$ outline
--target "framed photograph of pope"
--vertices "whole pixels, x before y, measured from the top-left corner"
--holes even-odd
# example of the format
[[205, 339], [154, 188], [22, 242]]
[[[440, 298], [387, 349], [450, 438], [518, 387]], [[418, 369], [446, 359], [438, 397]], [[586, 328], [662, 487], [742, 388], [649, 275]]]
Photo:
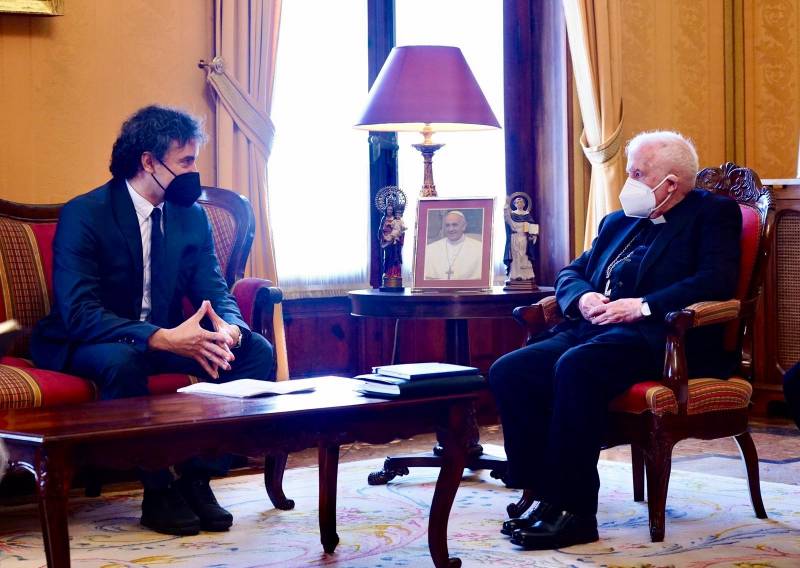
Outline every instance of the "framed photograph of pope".
[[492, 280], [492, 266], [491, 253], [494, 198], [489, 197], [472, 198], [421, 198], [418, 203], [413, 278], [413, 288], [417, 290], [432, 289], [472, 288], [481, 289], [490, 288]]

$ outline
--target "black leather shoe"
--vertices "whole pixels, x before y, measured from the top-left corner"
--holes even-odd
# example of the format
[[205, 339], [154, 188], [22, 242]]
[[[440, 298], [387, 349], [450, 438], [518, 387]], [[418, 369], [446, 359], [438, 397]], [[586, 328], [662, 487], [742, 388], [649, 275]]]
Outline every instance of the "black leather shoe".
[[594, 542], [599, 539], [595, 515], [579, 515], [564, 511], [553, 522], [540, 521], [527, 528], [515, 530], [511, 537], [511, 542], [521, 546], [527, 550], [541, 550], [560, 549], [579, 544]]
[[142, 504], [142, 515], [140, 521], [143, 526], [160, 533], [180, 536], [195, 535], [200, 532], [200, 520], [183, 498], [173, 487], [162, 489], [145, 489]]
[[182, 477], [175, 482], [175, 486], [191, 509], [199, 517], [200, 529], [207, 531], [227, 531], [233, 523], [233, 518], [231, 514], [219, 505], [211, 489], [208, 478]]
[[534, 507], [524, 516], [518, 518], [514, 518], [504, 521], [500, 532], [505, 535], [511, 536], [516, 529], [527, 529], [540, 520], [549, 521], [553, 520], [560, 512], [556, 507], [545, 502], [538, 502], [538, 504]]

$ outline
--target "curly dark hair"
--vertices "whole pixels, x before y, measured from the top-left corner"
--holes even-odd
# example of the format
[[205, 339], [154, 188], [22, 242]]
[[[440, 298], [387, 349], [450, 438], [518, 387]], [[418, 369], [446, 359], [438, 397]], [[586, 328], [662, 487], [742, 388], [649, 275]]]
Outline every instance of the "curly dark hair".
[[141, 168], [141, 155], [145, 152], [150, 152], [159, 159], [163, 159], [173, 140], [183, 145], [192, 140], [202, 143], [205, 139], [201, 120], [181, 110], [157, 105], [150, 105], [139, 110], [123, 123], [118, 137], [113, 145], [109, 169], [114, 178], [129, 179], [135, 176]]

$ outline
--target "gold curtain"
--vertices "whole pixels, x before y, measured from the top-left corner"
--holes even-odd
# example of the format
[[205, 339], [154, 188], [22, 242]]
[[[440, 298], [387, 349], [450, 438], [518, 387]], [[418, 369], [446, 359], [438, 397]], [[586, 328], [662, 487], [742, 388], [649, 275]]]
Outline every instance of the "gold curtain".
[[[269, 117], [272, 99], [281, 8], [281, 0], [215, 0], [215, 57], [208, 69], [208, 81], [216, 97], [216, 139], [217, 185], [238, 191], [247, 197], [252, 204], [256, 221], [255, 236], [247, 270], [247, 275], [266, 278], [278, 284], [268, 202], [267, 164], [274, 135], [274, 127]], [[282, 310], [279, 305], [274, 314], [275, 344], [279, 380], [288, 378], [288, 367]]]
[[585, 231], [584, 248], [589, 248], [603, 216], [619, 207], [618, 193], [625, 178], [621, 141], [623, 114], [621, 90], [620, 0], [562, 0], [565, 16], [576, 85], [584, 128], [580, 140], [584, 153], [592, 167]]

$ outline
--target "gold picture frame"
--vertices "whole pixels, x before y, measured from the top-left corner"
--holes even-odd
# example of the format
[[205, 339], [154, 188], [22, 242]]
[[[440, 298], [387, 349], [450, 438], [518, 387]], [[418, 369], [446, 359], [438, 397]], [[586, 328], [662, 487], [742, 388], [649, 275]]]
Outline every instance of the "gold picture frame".
[[0, 0], [0, 13], [6, 13], [35, 15], [56, 16], [63, 15], [64, 0]]
[[[419, 199], [417, 206], [416, 236], [414, 251], [413, 286], [412, 291], [420, 292], [439, 289], [490, 289], [492, 282], [492, 245], [494, 197], [467, 197], [451, 198], [429, 197]], [[451, 231], [448, 227], [448, 217], [455, 220]], [[451, 249], [448, 245], [449, 240], [455, 244]]]

